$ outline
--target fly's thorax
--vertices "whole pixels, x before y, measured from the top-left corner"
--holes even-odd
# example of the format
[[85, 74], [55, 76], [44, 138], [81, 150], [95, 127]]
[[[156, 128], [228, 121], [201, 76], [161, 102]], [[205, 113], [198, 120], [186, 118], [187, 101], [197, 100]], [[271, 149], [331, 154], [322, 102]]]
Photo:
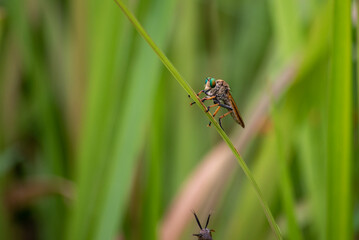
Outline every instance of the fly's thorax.
[[223, 101], [226, 105], [227, 103], [227, 106], [229, 101], [228, 96], [230, 89], [227, 83], [223, 80], [218, 80], [216, 81], [216, 85], [212, 90], [211, 88], [211, 92], [212, 96], [215, 95], [217, 99]]
[[209, 89], [206, 93], [208, 96], [217, 96], [218, 89], [216, 87], [214, 88]]

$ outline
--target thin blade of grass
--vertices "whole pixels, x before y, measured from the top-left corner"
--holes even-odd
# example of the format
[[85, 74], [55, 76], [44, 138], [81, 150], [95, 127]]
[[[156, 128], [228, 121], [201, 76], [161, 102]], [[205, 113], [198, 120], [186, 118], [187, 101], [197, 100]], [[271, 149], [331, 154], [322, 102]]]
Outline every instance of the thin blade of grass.
[[[314, 129], [309, 124], [305, 124], [301, 129], [298, 141], [298, 145], [300, 148], [300, 161], [299, 161], [305, 185], [309, 204], [309, 210], [311, 213], [310, 231], [312, 231], [316, 239], [321, 240], [325, 240], [325, 204], [322, 203], [325, 202], [325, 172], [322, 167], [325, 163], [324, 158], [324, 150], [321, 145], [323, 141], [323, 131], [320, 129]], [[318, 149], [322, 149], [319, 152]]]
[[[145, 142], [144, 136], [148, 121], [147, 120], [151, 115], [151, 109], [154, 105], [154, 101], [163, 69], [163, 67], [145, 42], [140, 41], [136, 51], [137, 56], [134, 57], [134, 62], [131, 64], [127, 79], [128, 84], [121, 103], [121, 111], [118, 116], [115, 128], [113, 142], [113, 147], [110, 151], [108, 162], [106, 165], [105, 174], [101, 183], [101, 187], [97, 192], [99, 196], [94, 209], [93, 210], [94, 214], [91, 220], [89, 235], [91, 239], [109, 239], [114, 236], [125, 215], [130, 193], [132, 181], [137, 159]], [[170, 14], [175, 2], [174, 0], [164, 2], [155, 0], [151, 6], [149, 13], [146, 17], [146, 22], [148, 27], [156, 36], [161, 45], [166, 46], [168, 39], [167, 31], [172, 21], [167, 19], [172, 19]]]
[[[38, 46], [38, 41], [34, 34], [34, 27], [31, 23], [27, 8], [24, 8], [23, 1], [16, 0], [8, 3], [9, 11], [9, 18], [16, 37], [16, 42], [19, 46], [20, 52], [24, 65], [24, 70], [28, 75], [27, 82], [29, 85], [29, 101], [25, 104], [33, 105], [34, 109], [33, 115], [35, 119], [35, 125], [40, 127], [39, 136], [41, 147], [44, 153], [41, 159], [41, 166], [34, 174], [52, 174], [60, 176], [66, 175], [65, 167], [66, 151], [64, 140], [62, 125], [60, 119], [60, 111], [57, 106], [53, 88], [49, 79], [49, 71], [45, 66], [44, 59]], [[44, 200], [44, 204], [42, 209], [37, 208], [39, 217], [48, 220], [43, 222], [43, 228], [40, 229], [39, 235], [44, 238], [48, 238], [52, 235], [52, 239], [60, 239], [59, 235], [54, 236], [52, 232], [62, 231], [64, 223], [65, 207], [64, 202], [59, 198], [55, 197]]]
[[141, 235], [142, 239], [154, 240], [159, 239], [157, 232], [157, 225], [160, 215], [160, 210], [162, 201], [161, 196], [162, 190], [161, 186], [163, 167], [163, 163], [165, 159], [163, 149], [165, 140], [164, 137], [164, 129], [163, 124], [165, 117], [164, 104], [166, 100], [164, 95], [166, 88], [161, 84], [157, 91], [154, 107], [152, 117], [151, 131], [150, 138], [149, 151], [147, 159], [146, 166], [148, 176], [146, 180], [146, 188], [144, 194], [144, 204], [143, 217], [141, 223]]
[[331, 72], [332, 76], [329, 79], [328, 113], [327, 118], [328, 122], [327, 131], [327, 215], [327, 232], [326, 239], [353, 239], [352, 226], [351, 165], [352, 151], [352, 72], [352, 67], [351, 48], [352, 44], [351, 33], [351, 1], [333, 0], [333, 11], [332, 54]]
[[[120, 81], [112, 76], [116, 67], [114, 59], [117, 57], [117, 49], [125, 46], [116, 44], [121, 34], [125, 34], [120, 27], [122, 23], [113, 8], [112, 2], [107, 2], [97, 7], [96, 11], [91, 12], [88, 8], [79, 7], [75, 1], [74, 11], [79, 14], [74, 14], [75, 26], [83, 21], [82, 17], [92, 13], [97, 14], [96, 20], [91, 24], [92, 28], [86, 32], [79, 32], [77, 38], [86, 40], [83, 42], [76, 42], [77, 39], [73, 39], [75, 46], [82, 44], [86, 46], [86, 54], [81, 52], [83, 46], [79, 46], [79, 49], [74, 49], [73, 58], [86, 58], [85, 62], [80, 64], [76, 60], [74, 64], [79, 64], [74, 71], [74, 80], [78, 75], [77, 84], [84, 84], [85, 79], [80, 78], [88, 77], [87, 95], [86, 108], [83, 115], [82, 134], [80, 138], [79, 149], [77, 153], [76, 179], [77, 183], [77, 197], [69, 220], [68, 229], [68, 237], [72, 239], [77, 239], [88, 238], [90, 221], [93, 217], [93, 209], [99, 196], [98, 192], [101, 187], [101, 182], [97, 179], [102, 179], [104, 174], [113, 140], [111, 136], [114, 128], [110, 121], [114, 118], [112, 113], [117, 99], [119, 88], [114, 84]], [[77, 123], [73, 122], [71, 127], [75, 127]], [[76, 89], [70, 92], [80, 92]], [[81, 99], [77, 99], [73, 102], [81, 101]], [[80, 33], [87, 35], [82, 37]], [[71, 119], [78, 122], [78, 119]]]
[[281, 194], [284, 211], [286, 218], [288, 229], [288, 239], [295, 239], [299, 240], [304, 239], [303, 238], [298, 222], [297, 217], [295, 214], [295, 199], [293, 186], [292, 179], [290, 173], [290, 163], [288, 163], [288, 152], [290, 147], [288, 141], [285, 141], [285, 139], [290, 139], [285, 136], [286, 129], [289, 129], [287, 124], [288, 120], [284, 118], [289, 117], [281, 112], [279, 104], [277, 106], [273, 106], [272, 112], [272, 116], [274, 120], [275, 137], [277, 142], [277, 151], [279, 163], [280, 171], [280, 178]]
[[[233, 209], [231, 209], [231, 215], [229, 216], [228, 223], [222, 236], [217, 239], [265, 239], [264, 234], [268, 228], [265, 224], [265, 217], [260, 212], [258, 205], [255, 201], [255, 194], [254, 194], [249, 181], [244, 181], [240, 188], [241, 190], [239, 194], [240, 204], [237, 203]], [[253, 164], [253, 173], [261, 186], [263, 186], [263, 192], [269, 202], [274, 203], [277, 195], [275, 194], [280, 185], [279, 182], [280, 180], [279, 175], [280, 169], [274, 165], [276, 165], [277, 157], [276, 144], [274, 132], [272, 131], [267, 134], [265, 139], [261, 145], [261, 149], [257, 149], [258, 153], [255, 157], [255, 164]], [[256, 228], [256, 232], [252, 230]]]
[[280, 231], [268, 206], [258, 185], [249, 169], [237, 150], [225, 132], [221, 128], [209, 112], [206, 113], [206, 108], [196, 95], [196, 94], [187, 82], [185, 81], [177, 70], [169, 60], [149, 36], [141, 25], [131, 12], [130, 12], [122, 2], [123, 1], [116, 0], [116, 2], [140, 34], [147, 42], [155, 52], [167, 68], [175, 78], [178, 82], [186, 91], [202, 110], [213, 124], [220, 135], [227, 144], [232, 151], [241, 167], [254, 188], [268, 220], [278, 240], [282, 238]]
[[[357, 16], [356, 29], [356, 58], [354, 58], [356, 61], [356, 71], [354, 71], [356, 75], [354, 82], [355, 89], [353, 90], [355, 98], [354, 105], [353, 109], [354, 113], [353, 119], [355, 119], [354, 126], [354, 144], [353, 159], [359, 159], [359, 46], [359, 19], [358, 15], [359, 11], [359, 0], [355, 0], [353, 8], [353, 12], [356, 12]], [[357, 203], [359, 199], [359, 191], [354, 191], [353, 198], [356, 204], [354, 216], [354, 231], [358, 237], [359, 229], [359, 208]], [[359, 186], [359, 161], [354, 161], [352, 169], [354, 169], [353, 174], [354, 179], [353, 180], [353, 185]], [[354, 10], [354, 6], [356, 7]]]
[[303, 41], [302, 26], [301, 27], [300, 15], [298, 9], [298, 1], [292, 0], [270, 0], [269, 3], [271, 7], [272, 13], [272, 19], [274, 27], [275, 35], [278, 47], [279, 53], [279, 57], [282, 59], [287, 60], [291, 55]]

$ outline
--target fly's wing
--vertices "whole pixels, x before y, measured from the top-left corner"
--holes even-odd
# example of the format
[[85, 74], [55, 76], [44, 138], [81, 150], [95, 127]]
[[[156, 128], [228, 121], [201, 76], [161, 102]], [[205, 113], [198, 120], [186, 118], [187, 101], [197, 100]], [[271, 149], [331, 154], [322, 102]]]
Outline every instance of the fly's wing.
[[233, 111], [231, 114], [231, 115], [235, 121], [239, 124], [244, 128], [245, 128], [245, 126], [244, 122], [241, 117], [240, 112], [239, 112], [235, 102], [230, 92], [228, 90], [228, 96], [231, 107], [232, 107]]

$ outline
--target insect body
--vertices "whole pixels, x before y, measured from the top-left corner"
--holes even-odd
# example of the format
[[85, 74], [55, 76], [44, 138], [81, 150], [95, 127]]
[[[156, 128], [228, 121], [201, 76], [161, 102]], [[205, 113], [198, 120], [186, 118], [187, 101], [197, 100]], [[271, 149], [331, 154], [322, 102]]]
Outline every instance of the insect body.
[[[244, 128], [245, 126], [244, 122], [241, 117], [235, 102], [230, 92], [230, 87], [225, 81], [220, 79], [216, 80], [208, 76], [205, 80], [205, 88], [196, 95], [199, 96], [202, 92], [208, 95], [200, 100], [203, 102], [209, 100], [213, 100], [214, 104], [207, 107], [207, 111], [213, 107], [218, 107], [213, 114], [213, 118], [216, 115], [221, 107], [225, 108], [229, 111], [223, 115], [219, 119], [219, 123], [222, 129], [221, 119], [230, 114], [236, 122]], [[210, 127], [211, 123], [210, 121], [209, 125]], [[191, 105], [195, 103], [193, 102]]]
[[197, 216], [195, 212], [193, 212], [194, 215], [196, 219], [198, 225], [200, 229], [200, 233], [198, 234], [194, 234], [192, 235], [198, 237], [198, 240], [213, 240], [212, 237], [211, 232], [214, 232], [214, 230], [211, 230], [207, 229], [207, 228], [210, 218], [211, 215], [208, 216], [206, 224], [204, 229], [203, 229]]

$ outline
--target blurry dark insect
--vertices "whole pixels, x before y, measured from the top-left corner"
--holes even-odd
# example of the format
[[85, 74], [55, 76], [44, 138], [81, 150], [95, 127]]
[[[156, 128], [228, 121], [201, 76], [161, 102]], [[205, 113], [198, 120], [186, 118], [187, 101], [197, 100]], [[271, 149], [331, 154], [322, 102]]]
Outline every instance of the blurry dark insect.
[[[235, 102], [230, 92], [230, 88], [228, 84], [223, 80], [219, 80], [221, 79], [216, 80], [208, 76], [205, 80], [205, 88], [196, 95], [199, 96], [202, 92], [208, 95], [200, 100], [203, 102], [209, 100], [213, 100], [214, 104], [207, 107], [207, 113], [211, 107], [218, 107], [213, 114], [213, 118], [216, 115], [221, 107], [225, 108], [229, 111], [223, 115], [219, 119], [219, 124], [223, 130], [223, 128], [221, 123], [221, 119], [230, 114], [236, 122], [244, 128], [245, 126], [244, 122], [241, 117]], [[207, 125], [211, 127], [211, 122]], [[191, 105], [192, 105], [196, 102], [192, 102]]]
[[198, 237], [198, 240], [213, 240], [212, 237], [211, 232], [214, 232], [214, 230], [211, 230], [207, 229], [207, 228], [210, 218], [211, 215], [208, 216], [206, 224], [204, 229], [203, 229], [197, 216], [195, 212], [193, 212], [194, 215], [196, 219], [198, 225], [200, 229], [200, 233], [198, 234], [194, 234], [192, 235]]

